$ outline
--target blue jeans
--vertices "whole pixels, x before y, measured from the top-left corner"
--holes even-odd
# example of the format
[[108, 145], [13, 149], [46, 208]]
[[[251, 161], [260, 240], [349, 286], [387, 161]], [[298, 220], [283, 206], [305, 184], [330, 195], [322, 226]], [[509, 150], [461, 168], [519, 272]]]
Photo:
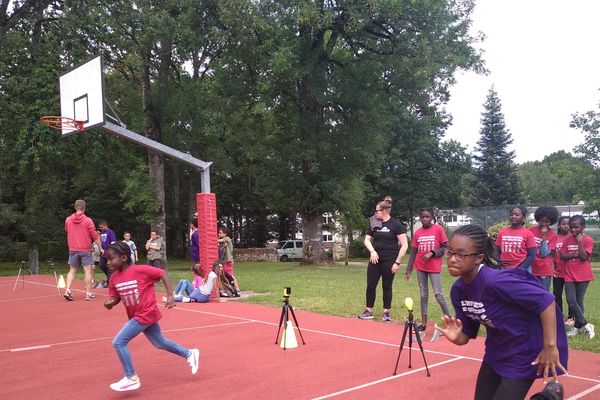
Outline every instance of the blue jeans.
[[174, 293], [179, 293], [184, 290], [187, 295], [188, 295], [193, 292], [194, 288], [192, 284], [187, 280], [185, 279], [181, 279], [176, 286], [174, 290]]
[[[202, 303], [208, 302], [210, 299], [210, 295], [206, 295], [201, 293], [199, 289], [194, 289], [190, 295], [189, 296], [189, 297], [197, 302]], [[183, 298], [183, 296], [175, 296], [174, 299], [175, 302], [182, 302]]]
[[552, 283], [552, 277], [550, 276], [536, 276], [536, 277], [538, 280], [546, 290], [550, 291], [551, 281]]
[[166, 350], [181, 357], [186, 358], [192, 353], [189, 350], [166, 338], [162, 334], [158, 321], [151, 325], [143, 325], [132, 318], [127, 322], [114, 338], [113, 345], [121, 362], [126, 376], [131, 377], [136, 374], [127, 345], [133, 338], [143, 332], [148, 339], [156, 348]]

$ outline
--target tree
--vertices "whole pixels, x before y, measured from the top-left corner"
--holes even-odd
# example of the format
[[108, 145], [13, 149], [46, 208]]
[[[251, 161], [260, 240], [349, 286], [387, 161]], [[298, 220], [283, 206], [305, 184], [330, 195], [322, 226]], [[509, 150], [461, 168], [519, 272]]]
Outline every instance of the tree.
[[578, 113], [574, 114], [570, 126], [584, 132], [584, 143], [574, 148], [575, 152], [582, 155], [584, 159], [593, 165], [593, 173], [588, 175], [586, 179], [581, 182], [582, 196], [585, 200], [586, 206], [586, 211], [595, 211], [600, 212], [600, 114], [600, 110], [591, 110], [584, 113]]
[[515, 151], [509, 151], [508, 148], [513, 142], [512, 136], [506, 126], [501, 108], [501, 102], [495, 90], [491, 88], [485, 101], [481, 121], [480, 138], [477, 143], [474, 157], [476, 172], [479, 184], [476, 190], [478, 205], [490, 205], [513, 204], [518, 203], [521, 199], [520, 189], [516, 172], [517, 167], [514, 161]]

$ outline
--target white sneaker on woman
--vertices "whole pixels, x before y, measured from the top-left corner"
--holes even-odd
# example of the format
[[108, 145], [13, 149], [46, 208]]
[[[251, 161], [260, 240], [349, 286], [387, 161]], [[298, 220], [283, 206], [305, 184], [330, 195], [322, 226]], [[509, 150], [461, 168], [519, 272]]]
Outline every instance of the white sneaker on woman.
[[583, 328], [585, 335], [590, 339], [594, 338], [595, 334], [595, 328], [593, 324], [589, 323], [587, 323]]
[[117, 382], [110, 384], [110, 388], [113, 390], [121, 392], [125, 391], [129, 391], [138, 389], [141, 385], [141, 383], [139, 377], [135, 380], [130, 379], [126, 376]]

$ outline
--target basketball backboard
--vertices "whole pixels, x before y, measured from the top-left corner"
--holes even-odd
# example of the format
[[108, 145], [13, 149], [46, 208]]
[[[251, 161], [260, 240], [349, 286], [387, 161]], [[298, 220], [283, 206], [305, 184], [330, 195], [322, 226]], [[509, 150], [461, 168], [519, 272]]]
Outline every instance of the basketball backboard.
[[[104, 125], [105, 123], [104, 100], [103, 69], [103, 62], [101, 54], [76, 66], [70, 70], [62, 74], [59, 79], [60, 89], [61, 116], [71, 118], [78, 121], [82, 121], [85, 130]], [[69, 127], [63, 127], [62, 132], [63, 136], [78, 132], [74, 129]]]

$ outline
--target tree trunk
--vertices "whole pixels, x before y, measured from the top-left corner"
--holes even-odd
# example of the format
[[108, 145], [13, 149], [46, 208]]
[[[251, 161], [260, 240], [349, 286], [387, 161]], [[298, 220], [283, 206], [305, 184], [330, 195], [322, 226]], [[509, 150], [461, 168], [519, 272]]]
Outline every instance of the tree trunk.
[[[155, 214], [153, 227], [163, 239], [162, 257], [165, 264], [167, 263], [166, 250], [167, 241], [166, 234], [166, 220], [165, 205], [164, 182], [164, 156], [152, 149], [148, 149], [149, 173], [153, 191], [156, 200], [158, 204], [158, 208]], [[146, 54], [145, 63], [142, 69], [141, 83], [142, 89], [142, 98], [144, 110], [144, 135], [160, 143], [161, 135], [160, 120], [156, 113], [151, 93], [150, 62]]]
[[39, 264], [39, 252], [38, 248], [36, 244], [29, 244], [28, 247], [28, 264], [30, 271], [34, 274], [38, 274], [40, 269]]
[[302, 264], [321, 265], [330, 263], [330, 260], [327, 256], [323, 248], [322, 227], [322, 220], [321, 215], [302, 215], [303, 227], [303, 254]]

